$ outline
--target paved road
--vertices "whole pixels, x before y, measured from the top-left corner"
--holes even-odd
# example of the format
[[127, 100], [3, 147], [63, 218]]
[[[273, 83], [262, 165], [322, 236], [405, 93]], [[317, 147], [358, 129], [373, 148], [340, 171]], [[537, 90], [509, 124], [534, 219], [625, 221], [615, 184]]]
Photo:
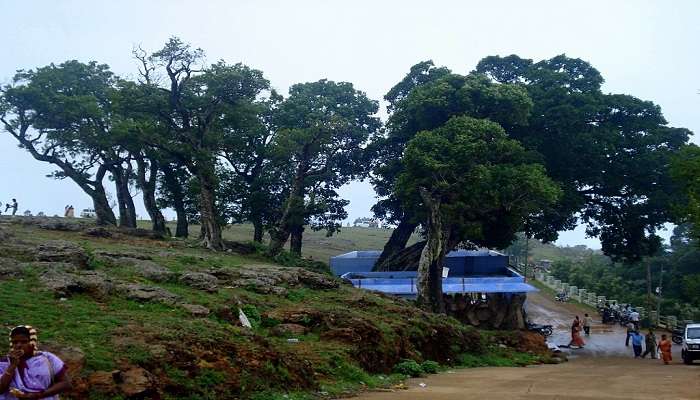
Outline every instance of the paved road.
[[[492, 399], [585, 400], [599, 399], [676, 400], [700, 400], [700, 361], [690, 366], [683, 365], [678, 354], [674, 354], [674, 364], [665, 367], [659, 360], [636, 360], [632, 358], [632, 349], [624, 346], [625, 330], [619, 326], [595, 324], [583, 350], [566, 350], [570, 355], [570, 362], [559, 365], [532, 366], [524, 368], [485, 368], [463, 369], [407, 381], [408, 389], [391, 392], [370, 392], [360, 396], [360, 400], [463, 400], [469, 399], [488, 400]], [[569, 328], [574, 315], [582, 316], [585, 311], [574, 305], [558, 303], [544, 294], [539, 293], [529, 296], [528, 311], [531, 318], [538, 322], [547, 322], [556, 326], [552, 341], [557, 344], [566, 344], [569, 340]], [[677, 345], [674, 350], [679, 351]]]

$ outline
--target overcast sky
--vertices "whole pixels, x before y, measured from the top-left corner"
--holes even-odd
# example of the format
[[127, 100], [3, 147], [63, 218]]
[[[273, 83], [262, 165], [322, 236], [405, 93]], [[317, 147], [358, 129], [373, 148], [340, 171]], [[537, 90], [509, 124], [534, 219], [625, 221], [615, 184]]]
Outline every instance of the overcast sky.
[[[290, 84], [323, 79], [351, 82], [377, 101], [417, 62], [429, 59], [458, 73], [468, 73], [483, 56], [516, 54], [536, 61], [564, 53], [590, 62], [605, 77], [604, 92], [630, 94], [659, 104], [671, 125], [700, 131], [700, 46], [700, 1], [594, 1], [578, 2], [552, 1], [329, 1], [155, 1], [63, 1], [0, 0], [3, 22], [0, 26], [0, 82], [7, 83], [17, 69], [27, 69], [72, 59], [108, 63], [117, 75], [132, 77], [137, 68], [130, 56], [132, 47], [138, 44], [149, 50], [157, 50], [173, 35], [204, 49], [210, 62], [223, 59], [231, 63], [241, 62], [263, 71], [274, 87], [285, 94]], [[7, 133], [0, 132], [0, 202], [16, 197], [22, 210], [62, 215], [64, 205], [73, 204], [78, 212], [92, 204], [74, 183], [46, 178], [53, 168], [32, 159]], [[350, 202], [350, 219], [370, 215], [369, 209], [375, 200], [370, 184], [355, 182], [341, 192]], [[581, 229], [561, 234], [559, 244], [599, 246], [598, 240], [585, 238]], [[139, 203], [139, 215], [147, 215]]]

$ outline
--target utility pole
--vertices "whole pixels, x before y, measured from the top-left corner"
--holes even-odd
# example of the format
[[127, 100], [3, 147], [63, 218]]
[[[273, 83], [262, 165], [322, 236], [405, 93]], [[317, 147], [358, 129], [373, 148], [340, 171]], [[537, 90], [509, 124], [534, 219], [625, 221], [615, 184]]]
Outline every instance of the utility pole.
[[664, 268], [663, 264], [662, 264], [660, 273], [659, 278], [659, 284], [657, 288], [657, 315], [656, 326], [658, 326], [660, 322], [661, 307], [662, 291], [662, 287]]

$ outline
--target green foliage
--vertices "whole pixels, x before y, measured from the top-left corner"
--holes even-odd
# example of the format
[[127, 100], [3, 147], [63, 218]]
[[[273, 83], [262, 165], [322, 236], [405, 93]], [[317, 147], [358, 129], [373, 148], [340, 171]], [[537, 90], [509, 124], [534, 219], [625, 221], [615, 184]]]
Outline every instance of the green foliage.
[[421, 368], [425, 373], [430, 374], [434, 374], [438, 373], [440, 367], [438, 363], [434, 361], [428, 360], [420, 364]]
[[419, 364], [414, 360], [404, 360], [394, 365], [394, 372], [397, 373], [412, 377], [417, 377], [421, 376], [424, 372], [420, 364]]
[[241, 309], [245, 314], [251, 323], [254, 328], [260, 326], [262, 320], [261, 315], [256, 306], [252, 304], [246, 304], [241, 307]]

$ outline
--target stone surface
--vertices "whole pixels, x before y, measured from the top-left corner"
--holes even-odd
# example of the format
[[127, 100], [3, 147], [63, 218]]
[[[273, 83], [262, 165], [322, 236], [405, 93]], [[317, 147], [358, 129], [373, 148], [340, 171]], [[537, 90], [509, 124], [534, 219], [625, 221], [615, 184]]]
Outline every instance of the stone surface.
[[290, 323], [281, 324], [276, 326], [271, 330], [271, 334], [275, 336], [279, 336], [283, 337], [292, 335], [293, 336], [300, 336], [306, 334], [307, 328], [301, 325], [297, 324]]
[[65, 346], [50, 342], [40, 343], [40, 350], [51, 352], [60, 358], [65, 364], [70, 375], [78, 377], [85, 366], [86, 358], [85, 353], [80, 348], [72, 346]]
[[104, 371], [99, 371], [91, 374], [87, 377], [87, 383], [89, 390], [99, 393], [106, 394], [115, 394], [117, 391], [117, 386], [115, 380], [114, 375], [119, 373], [119, 371], [108, 372]]
[[98, 226], [96, 227], [91, 227], [84, 230], [83, 233], [84, 235], [93, 237], [108, 238], [113, 236], [113, 233], [108, 229], [104, 227]]
[[114, 291], [115, 287], [114, 282], [102, 273], [95, 271], [83, 271], [76, 273], [57, 271], [59, 270], [49, 270], [42, 274], [39, 279], [46, 287], [60, 297], [68, 297], [76, 293], [86, 293], [101, 299], [105, 298]]
[[238, 268], [214, 268], [209, 270], [209, 273], [216, 276], [221, 282], [234, 287], [244, 287], [259, 293], [270, 294], [286, 295], [287, 290], [283, 285], [294, 287], [304, 286], [316, 289], [331, 289], [339, 287], [341, 281], [333, 277], [298, 268], [290, 268], [275, 266], [264, 264], [258, 265], [249, 265]]
[[121, 284], [117, 286], [117, 290], [125, 295], [128, 299], [143, 302], [160, 302], [166, 304], [173, 305], [179, 302], [180, 297], [164, 289], [157, 287], [138, 284], [127, 283], [125, 284]]
[[23, 273], [23, 266], [14, 259], [4, 258], [0, 257], [0, 279], [15, 278], [20, 277]]
[[134, 258], [122, 258], [120, 260], [129, 262], [136, 273], [145, 278], [155, 282], [166, 282], [175, 279], [176, 274], [169, 270], [169, 269], [149, 260], [138, 259]]
[[218, 289], [218, 285], [219, 281], [217, 277], [213, 275], [208, 273], [196, 272], [188, 272], [180, 275], [179, 281], [185, 285], [209, 292], [216, 292]]
[[156, 380], [154, 376], [143, 368], [137, 367], [132, 367], [117, 374], [117, 387], [122, 394], [128, 398], [132, 398], [137, 397], [141, 398], [153, 394], [156, 390]]
[[94, 252], [96, 256], [104, 257], [117, 258], [125, 258], [145, 260], [150, 260], [152, 259], [151, 255], [141, 252], [117, 251], [109, 250], [98, 250]]
[[88, 256], [84, 249], [75, 243], [63, 240], [53, 240], [41, 244], [37, 246], [35, 256], [37, 261], [64, 262], [69, 262], [74, 264], [80, 268], [86, 268], [88, 265]]
[[192, 304], [182, 304], [181, 306], [192, 314], [192, 316], [197, 317], [205, 317], [209, 315], [210, 314], [210, 310], [204, 306]]

